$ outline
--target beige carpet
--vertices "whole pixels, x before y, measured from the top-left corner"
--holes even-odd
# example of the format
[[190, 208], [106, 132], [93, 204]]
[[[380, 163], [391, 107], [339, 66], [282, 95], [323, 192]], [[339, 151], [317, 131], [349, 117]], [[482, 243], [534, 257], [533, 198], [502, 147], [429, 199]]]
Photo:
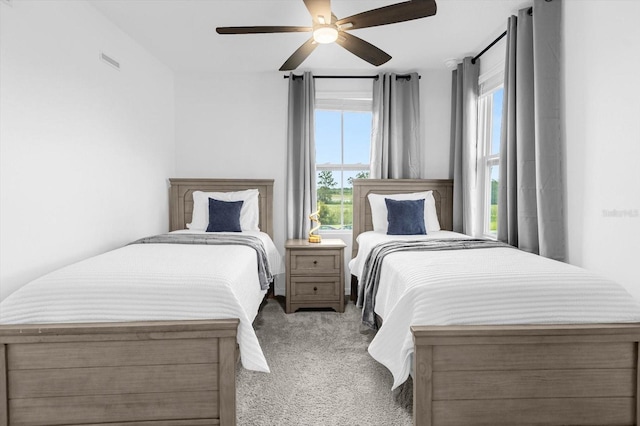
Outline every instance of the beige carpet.
[[396, 426], [411, 425], [410, 387], [405, 388], [410, 392], [391, 392], [392, 378], [388, 370], [371, 358], [366, 349], [373, 336], [372, 332], [361, 328], [359, 319], [360, 311], [350, 302], [342, 315], [333, 311], [301, 311], [286, 315], [279, 299], [269, 299], [257, 318], [254, 326], [271, 370], [270, 374], [253, 372], [238, 367], [237, 388], [238, 424], [242, 426], [283, 425], [326, 426], [365, 425]]

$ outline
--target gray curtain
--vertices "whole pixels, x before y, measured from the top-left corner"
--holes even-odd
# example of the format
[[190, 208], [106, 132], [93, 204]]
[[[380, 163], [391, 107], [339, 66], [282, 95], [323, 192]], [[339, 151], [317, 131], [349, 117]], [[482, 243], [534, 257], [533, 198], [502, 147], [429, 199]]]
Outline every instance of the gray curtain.
[[399, 75], [391, 73], [380, 73], [373, 85], [373, 109], [370, 172], [370, 177], [380, 179], [419, 178], [421, 172], [419, 89], [419, 77], [417, 73], [413, 73], [406, 75]]
[[452, 90], [452, 144], [454, 148], [453, 157], [454, 183], [453, 198], [453, 231], [473, 236], [480, 236], [483, 231], [482, 225], [481, 202], [482, 192], [478, 186], [477, 159], [477, 115], [479, 64], [478, 60], [474, 65], [471, 57], [466, 57], [453, 73]]
[[520, 10], [517, 17], [511, 16], [508, 21], [500, 163], [498, 230], [498, 239], [527, 251], [558, 260], [564, 260], [566, 251], [565, 234], [563, 181], [562, 177], [563, 143], [560, 112], [561, 12], [561, 0], [535, 0], [532, 11], [528, 9]]
[[311, 228], [308, 216], [316, 209], [315, 143], [314, 138], [315, 127], [314, 122], [315, 91], [313, 75], [309, 72], [305, 72], [302, 77], [296, 77], [290, 72], [289, 80], [288, 121], [287, 144], [286, 212], [287, 239], [300, 238], [306, 239]]

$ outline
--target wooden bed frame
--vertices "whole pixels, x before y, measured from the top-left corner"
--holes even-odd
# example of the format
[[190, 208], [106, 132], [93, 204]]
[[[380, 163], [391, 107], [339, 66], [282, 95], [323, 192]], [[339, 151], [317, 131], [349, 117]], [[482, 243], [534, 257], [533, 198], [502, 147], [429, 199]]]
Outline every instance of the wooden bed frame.
[[[0, 325], [0, 426], [20, 425], [161, 426], [236, 425], [236, 397], [235, 374], [237, 355], [237, 335], [238, 319], [96, 323]], [[193, 205], [192, 193], [196, 190], [222, 192], [256, 188], [260, 191], [260, 229], [273, 237], [272, 209], [274, 180], [236, 179], [170, 179], [170, 230], [184, 229], [191, 220]]]
[[[414, 338], [413, 410], [414, 424], [422, 426], [470, 425], [500, 426], [527, 425], [637, 425], [640, 411], [639, 387], [640, 379], [638, 365], [639, 358], [640, 324], [618, 324], [463, 326], [445, 326], [415, 325], [411, 327]], [[355, 238], [362, 232], [372, 229], [370, 210], [366, 197], [368, 193], [400, 193], [433, 190], [442, 229], [451, 230], [452, 216], [452, 181], [432, 180], [354, 180], [354, 256], [357, 249]]]

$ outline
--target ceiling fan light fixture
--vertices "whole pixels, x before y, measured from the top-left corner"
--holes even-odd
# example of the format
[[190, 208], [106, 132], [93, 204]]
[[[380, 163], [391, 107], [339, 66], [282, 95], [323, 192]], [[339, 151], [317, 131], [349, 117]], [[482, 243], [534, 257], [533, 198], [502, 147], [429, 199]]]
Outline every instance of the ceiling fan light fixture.
[[334, 26], [329, 25], [325, 26], [318, 26], [314, 29], [313, 34], [313, 38], [317, 43], [324, 44], [332, 43], [336, 41], [338, 37], [338, 29]]

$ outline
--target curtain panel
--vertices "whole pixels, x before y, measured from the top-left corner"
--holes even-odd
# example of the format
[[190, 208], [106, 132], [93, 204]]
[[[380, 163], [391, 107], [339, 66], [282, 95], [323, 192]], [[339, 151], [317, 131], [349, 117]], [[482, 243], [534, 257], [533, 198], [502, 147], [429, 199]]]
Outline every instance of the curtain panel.
[[471, 57], [466, 57], [452, 73], [452, 129], [451, 136], [454, 149], [453, 156], [454, 183], [453, 196], [453, 231], [477, 237], [483, 233], [481, 208], [482, 204], [482, 192], [478, 186], [478, 140], [477, 136], [478, 116], [478, 95], [479, 60], [474, 64]]
[[413, 73], [406, 75], [399, 75], [392, 73], [382, 73], [374, 80], [372, 97], [373, 109], [371, 151], [370, 162], [370, 177], [376, 179], [419, 178], [421, 173], [420, 122], [419, 77], [417, 73]]
[[566, 250], [564, 208], [564, 194], [562, 172], [563, 150], [563, 139], [561, 125], [561, 84], [560, 79], [561, 47], [561, 0], [534, 0], [533, 9], [523, 9], [508, 19], [500, 161], [498, 226], [498, 239], [527, 251], [558, 260], [564, 260]]
[[315, 89], [313, 75], [309, 72], [304, 72], [302, 77], [289, 74], [287, 150], [286, 197], [286, 219], [287, 239], [306, 239], [311, 228], [309, 217], [316, 209], [315, 135], [314, 115], [315, 111]]

